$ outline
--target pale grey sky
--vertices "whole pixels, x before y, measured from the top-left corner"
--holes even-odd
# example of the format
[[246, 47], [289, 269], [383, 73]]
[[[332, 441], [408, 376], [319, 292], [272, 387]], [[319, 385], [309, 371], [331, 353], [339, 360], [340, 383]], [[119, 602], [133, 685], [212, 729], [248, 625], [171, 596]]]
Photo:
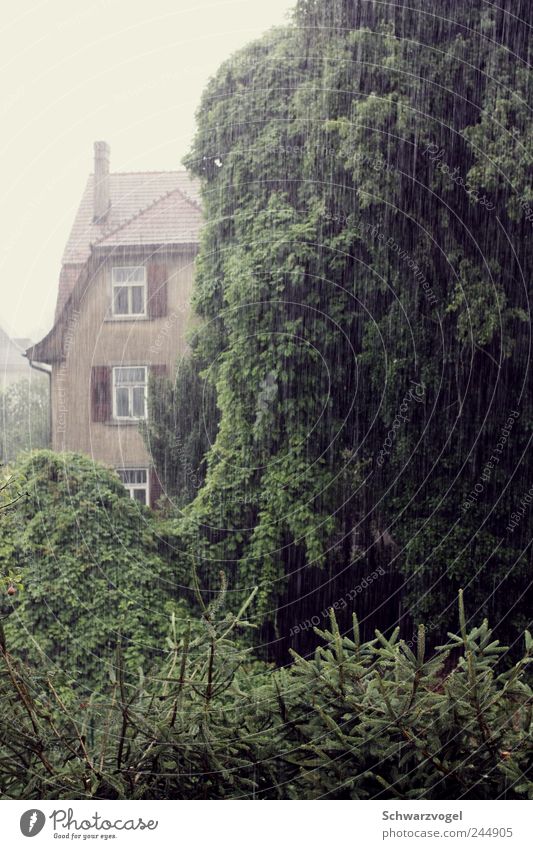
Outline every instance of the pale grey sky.
[[3, 131], [0, 140], [1, 229], [0, 254], [0, 323], [11, 335], [38, 339], [51, 328], [62, 252], [88, 174], [92, 169], [92, 141], [104, 138], [111, 144], [111, 170], [175, 170], [188, 149], [194, 129], [194, 114], [206, 82], [225, 58], [270, 27], [284, 23], [296, 0], [97, 0], [3, 0], [0, 24], [0, 118]]

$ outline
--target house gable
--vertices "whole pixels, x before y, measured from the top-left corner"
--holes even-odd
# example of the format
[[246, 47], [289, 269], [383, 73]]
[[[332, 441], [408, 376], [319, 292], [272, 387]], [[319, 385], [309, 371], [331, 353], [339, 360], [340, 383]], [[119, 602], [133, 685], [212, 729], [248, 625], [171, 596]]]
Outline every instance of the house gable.
[[[107, 252], [117, 252], [122, 248], [133, 250], [138, 248], [145, 259], [151, 247], [153, 253], [180, 248], [196, 252], [202, 223], [199, 182], [185, 171], [127, 172], [108, 173], [109, 206], [107, 214], [102, 218], [95, 217], [95, 174], [90, 175], [65, 248], [60, 275], [54, 325], [49, 333], [38, 343], [27, 350], [26, 355], [32, 361], [48, 363], [58, 362], [63, 359], [63, 338], [65, 330], [98, 271], [99, 265]], [[104, 143], [96, 142], [95, 151]], [[95, 160], [95, 173], [99, 167]]]

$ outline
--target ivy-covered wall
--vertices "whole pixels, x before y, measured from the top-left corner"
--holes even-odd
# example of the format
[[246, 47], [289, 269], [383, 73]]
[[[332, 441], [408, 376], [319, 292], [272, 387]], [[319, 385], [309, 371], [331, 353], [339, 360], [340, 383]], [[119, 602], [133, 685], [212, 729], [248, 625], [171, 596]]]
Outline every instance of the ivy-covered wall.
[[130, 499], [116, 474], [82, 455], [41, 451], [21, 457], [0, 499], [0, 509], [20, 496], [10, 509], [2, 510], [2, 531], [0, 544], [1, 594], [0, 616], [10, 648], [34, 666], [52, 675], [60, 672], [69, 685], [75, 683], [80, 695], [88, 695], [108, 684], [114, 649], [121, 644], [126, 666], [132, 671], [165, 654], [170, 617], [173, 612], [179, 635], [187, 629], [188, 608], [180, 589], [184, 582], [177, 563], [169, 563], [153, 525], [150, 511]]

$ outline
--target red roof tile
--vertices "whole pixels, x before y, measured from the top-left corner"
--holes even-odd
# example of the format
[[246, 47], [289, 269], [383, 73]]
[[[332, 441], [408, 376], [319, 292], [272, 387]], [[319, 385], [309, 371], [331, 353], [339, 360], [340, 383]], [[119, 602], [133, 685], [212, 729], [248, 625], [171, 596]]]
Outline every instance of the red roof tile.
[[199, 183], [185, 171], [173, 172], [137, 172], [113, 173], [109, 174], [111, 207], [104, 223], [95, 223], [93, 219], [93, 190], [94, 174], [89, 177], [63, 256], [63, 264], [86, 262], [89, 255], [91, 244], [98, 242], [108, 233], [116, 230], [158, 200], [179, 189], [194, 207], [200, 208], [200, 200]]
[[99, 247], [146, 245], [154, 245], [197, 244], [202, 220], [201, 207], [193, 204], [179, 188], [173, 190], [133, 216], [130, 220], [105, 235], [94, 244]]

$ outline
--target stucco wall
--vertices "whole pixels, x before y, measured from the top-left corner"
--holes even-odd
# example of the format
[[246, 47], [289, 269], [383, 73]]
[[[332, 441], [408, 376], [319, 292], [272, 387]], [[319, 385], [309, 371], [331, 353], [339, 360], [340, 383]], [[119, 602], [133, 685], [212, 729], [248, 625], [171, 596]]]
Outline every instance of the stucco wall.
[[148, 466], [150, 461], [136, 423], [101, 423], [91, 421], [91, 367], [105, 365], [167, 365], [170, 375], [174, 372], [176, 360], [188, 350], [185, 339], [189, 316], [189, 304], [194, 274], [194, 254], [189, 251], [166, 254], [168, 276], [167, 293], [168, 310], [165, 318], [118, 320], [110, 317], [112, 265], [140, 264], [139, 257], [125, 255], [107, 260], [92, 282], [77, 312], [71, 317], [62, 343], [66, 356], [64, 363], [53, 365], [52, 384], [53, 450], [70, 450], [83, 452], [112, 467]]

